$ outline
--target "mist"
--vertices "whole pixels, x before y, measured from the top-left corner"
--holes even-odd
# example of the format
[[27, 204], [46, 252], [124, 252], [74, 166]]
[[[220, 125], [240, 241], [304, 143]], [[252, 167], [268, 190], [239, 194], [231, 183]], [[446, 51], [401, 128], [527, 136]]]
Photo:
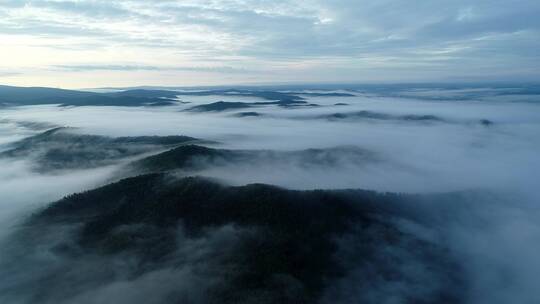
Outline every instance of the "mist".
[[540, 304], [540, 258], [540, 81], [540, 0], [497, 1], [315, 0], [161, 0], [0, 0], [0, 111], [0, 304], [446, 304]]
[[[190, 168], [175, 168], [173, 178], [197, 175], [213, 179], [225, 185], [240, 186], [255, 183], [263, 183], [295, 190], [330, 189], [359, 189], [387, 192], [427, 195], [416, 204], [400, 204], [393, 215], [385, 219], [402, 233], [449, 250], [445, 254], [459, 265], [460, 282], [465, 285], [459, 299], [465, 303], [537, 303], [540, 296], [535, 284], [540, 278], [540, 264], [535, 254], [540, 250], [539, 194], [536, 190], [540, 169], [540, 104], [532, 102], [509, 102], [482, 97], [475, 100], [435, 100], [408, 96], [402, 98], [354, 92], [354, 97], [306, 97], [308, 102], [319, 106], [282, 107], [274, 105], [254, 105], [248, 109], [196, 113], [184, 111], [194, 106], [219, 101], [261, 102], [261, 100], [221, 96], [178, 96], [183, 103], [165, 107], [61, 107], [49, 105], [2, 108], [0, 126], [0, 152], [9, 151], [21, 141], [56, 126], [69, 127], [69, 134], [104, 136], [110, 138], [130, 136], [187, 136], [202, 140], [198, 144], [218, 150], [242, 151], [251, 156], [238, 159], [194, 157]], [[226, 225], [203, 233], [202, 237], [192, 239], [180, 230], [173, 234], [181, 240], [182, 261], [168, 261], [138, 277], [130, 272], [137, 260], [89, 256], [83, 266], [72, 260], [49, 256], [47, 252], [29, 253], [28, 260], [35, 263], [8, 271], [15, 274], [13, 282], [1, 281], [0, 290], [8, 290], [11, 283], [19, 289], [33, 280], [19, 274], [33, 271], [45, 262], [50, 268], [39, 270], [45, 278], [59, 269], [82, 268], [87, 270], [88, 278], [73, 275], [85, 283], [68, 295], [53, 291], [49, 301], [54, 303], [67, 296], [70, 303], [164, 303], [171, 294], [183, 294], [186, 303], [205, 303], [205, 292], [220, 284], [222, 259], [238, 253], [220, 252], [216, 247], [225, 244], [243, 244], [238, 240], [259, 233], [251, 229]], [[37, 158], [34, 154], [0, 158], [0, 240], [6, 244], [26, 218], [67, 195], [92, 189], [130, 176], [130, 164], [140, 159], [167, 151], [170, 147], [159, 146], [120, 156], [112, 163], [93, 163], [91, 167], [45, 171], [36, 170]], [[349, 303], [362, 300], [372, 303], [406, 303], [409, 298], [426, 298], [455, 282], [444, 275], [440, 276], [424, 266], [421, 257], [413, 256], [406, 244], [382, 247], [382, 255], [405, 261], [401, 269], [408, 281], [433, 281], [429, 286], [385, 284], [384, 278], [373, 278], [370, 294], [359, 294], [352, 286], [364, 284], [366, 268], [354, 266], [355, 260], [350, 254], [358, 241], [355, 233], [339, 238], [338, 258], [352, 264], [350, 273], [331, 284], [321, 296], [320, 303]], [[367, 110], [378, 115], [348, 119], [327, 119], [327, 115], [356, 113]], [[4, 298], [12, 303], [33, 303], [32, 293], [22, 296], [11, 292]], [[54, 243], [77, 229], [75, 225], [50, 233]], [[119, 271], [109, 280], [108, 274], [90, 269], [109, 265]], [[429, 121], [404, 119], [408, 115], [430, 115], [439, 119]], [[432, 198], [446, 193], [459, 193], [459, 200]], [[314, 158], [305, 153], [310, 149], [323, 150]], [[245, 111], [258, 112], [259, 116], [238, 116]], [[283, 283], [294, 293], [294, 282]], [[53, 247], [47, 239], [44, 247]], [[257, 297], [245, 300], [257, 302]], [[43, 149], [54, 149], [46, 144]], [[172, 281], [184, 283], [172, 285]]]
[[[334, 180], [332, 187], [345, 188], [363, 188], [388, 191], [409, 192], [428, 191], [450, 191], [471, 188], [485, 188], [504, 189], [514, 187], [528, 188], [540, 165], [540, 161], [535, 152], [540, 146], [540, 140], [537, 135], [540, 116], [537, 104], [525, 103], [471, 102], [445, 102], [377, 97], [315, 97], [308, 100], [322, 106], [313, 108], [304, 107], [285, 109], [273, 106], [261, 106], [253, 110], [266, 116], [236, 118], [234, 114], [242, 111], [228, 111], [216, 113], [191, 113], [181, 111], [194, 105], [224, 99], [223, 96], [189, 96], [181, 98], [191, 104], [160, 108], [86, 107], [60, 108], [52, 106], [25, 107], [4, 111], [4, 116], [15, 121], [34, 121], [72, 127], [79, 133], [113, 136], [170, 135], [185, 135], [220, 143], [219, 148], [238, 149], [293, 151], [314, 148], [331, 148], [341, 146], [355, 146], [373, 153], [385, 161], [381, 162], [365, 176], [382, 180], [379, 187], [364, 176], [361, 170]], [[356, 112], [365, 110], [396, 115], [435, 115], [451, 122], [426, 122], [365, 119], [353, 121], [328, 121], [324, 119], [304, 119], [339, 112]], [[281, 183], [288, 187], [311, 188], [309, 184], [295, 184], [294, 180], [303, 180], [300, 176]], [[489, 120], [494, 125], [485, 126], [476, 122], [482, 119]], [[250, 177], [248, 173], [245, 179], [238, 179], [239, 183], [250, 183]], [[333, 104], [346, 101], [349, 106], [333, 106]], [[320, 174], [307, 174], [311, 176], [325, 178]], [[326, 182], [321, 182], [311, 187], [319, 187]], [[256, 178], [264, 182], [264, 175]], [[239, 169], [248, 172], [256, 171]]]

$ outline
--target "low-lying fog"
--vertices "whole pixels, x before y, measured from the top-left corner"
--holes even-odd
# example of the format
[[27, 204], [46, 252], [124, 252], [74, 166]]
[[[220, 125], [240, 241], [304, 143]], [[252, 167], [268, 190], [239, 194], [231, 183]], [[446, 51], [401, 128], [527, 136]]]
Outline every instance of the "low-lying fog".
[[[382, 97], [357, 93], [356, 97], [306, 97], [307, 101], [318, 106], [281, 107], [276, 105], [254, 106], [244, 109], [213, 112], [194, 112], [186, 110], [198, 105], [220, 101], [264, 102], [255, 98], [224, 96], [179, 96], [184, 103], [166, 107], [60, 107], [52, 105], [0, 108], [0, 152], [8, 150], [12, 144], [21, 139], [45, 131], [49, 125], [74, 127], [70, 132], [110, 136], [183, 135], [217, 142], [210, 145], [215, 148], [295, 151], [314, 148], [355, 147], [368, 151], [377, 157], [357, 163], [346, 158], [332, 166], [308, 166], [288, 161], [277, 163], [254, 162], [206, 169], [198, 174], [217, 178], [233, 185], [261, 182], [294, 189], [335, 188], [354, 188], [394, 192], [440, 192], [478, 190], [499, 194], [498, 200], [480, 202], [466, 208], [456, 206], [455, 217], [447, 227], [443, 227], [445, 241], [454, 244], [455, 254], [462, 257], [468, 267], [474, 298], [471, 303], [532, 303], [540, 300], [540, 295], [534, 284], [540, 280], [540, 261], [534, 253], [540, 252], [539, 195], [537, 190], [540, 170], [540, 103], [526, 103], [483, 100], [445, 101]], [[37, 172], [32, 169], [32, 159], [14, 159], [0, 158], [0, 237], [22, 216], [29, 214], [38, 207], [74, 192], [90, 189], [111, 181], [123, 163], [88, 169]], [[423, 114], [435, 119], [415, 119]], [[237, 115], [246, 112], [257, 112], [249, 115]], [[346, 116], [360, 111], [364, 114]]]
[[[540, 113], [538, 105], [529, 103], [497, 103], [466, 101], [426, 101], [407, 99], [375, 97], [310, 97], [307, 101], [321, 106], [284, 108], [276, 106], [256, 106], [243, 110], [215, 112], [190, 112], [182, 111], [195, 105], [236, 98], [228, 96], [181, 96], [182, 100], [191, 103], [159, 108], [90, 107], [67, 107], [45, 106], [24, 107], [2, 110], [4, 118], [11, 121], [38, 122], [78, 128], [75, 132], [114, 136], [164, 135], [185, 135], [219, 142], [223, 148], [240, 149], [298, 150], [312, 148], [326, 148], [340, 146], [356, 146], [376, 153], [383, 161], [356, 169], [354, 165], [312, 173], [308, 168], [266, 168], [260, 171], [253, 168], [237, 168], [239, 174], [232, 174], [229, 167], [226, 172], [210, 171], [209, 175], [234, 177], [233, 183], [265, 182], [277, 184], [290, 188], [362, 188], [388, 191], [417, 192], [449, 191], [473, 188], [529, 187], [540, 165], [540, 159], [536, 153], [540, 145], [539, 129]], [[357, 113], [362, 111], [390, 115], [390, 119], [355, 117], [344, 119], [328, 119], [327, 115]], [[3, 124], [0, 142], [18, 139], [29, 132], [19, 126], [7, 131]], [[399, 119], [408, 115], [429, 115], [441, 120], [415, 120]], [[258, 112], [260, 116], [236, 117], [235, 113], [248, 112]], [[489, 126], [480, 122], [489, 121]]]

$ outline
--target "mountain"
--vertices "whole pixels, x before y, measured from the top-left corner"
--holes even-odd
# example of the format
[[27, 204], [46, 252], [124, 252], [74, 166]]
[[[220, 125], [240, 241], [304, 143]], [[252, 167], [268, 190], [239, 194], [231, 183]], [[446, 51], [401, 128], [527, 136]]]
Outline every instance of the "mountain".
[[253, 105], [249, 103], [237, 102], [228, 102], [220, 101], [218, 102], [195, 106], [188, 109], [185, 111], [198, 112], [219, 112], [229, 110], [241, 109], [248, 108], [252, 106]]
[[[94, 190], [68, 196], [32, 216], [14, 236], [0, 271], [3, 275], [11, 274], [10, 290], [0, 290], [0, 298], [9, 301], [11, 297], [37, 303], [71, 303], [86, 297], [106, 299], [114, 295], [115, 302], [158, 303], [332, 303], [369, 302], [374, 298], [382, 300], [400, 300], [410, 303], [461, 303], [464, 292], [460, 269], [444, 247], [402, 231], [394, 218], [375, 206], [401, 202], [404, 196], [363, 191], [294, 191], [261, 184], [231, 187], [201, 178], [178, 179], [167, 174], [150, 174], [127, 179]], [[32, 276], [16, 275], [25, 269], [32, 269]]]
[[219, 102], [192, 108], [192, 111], [220, 111], [248, 107], [252, 105], [277, 105], [286, 107], [295, 106], [309, 105], [302, 96], [323, 97], [351, 97], [356, 95], [345, 93], [340, 93], [284, 92], [263, 90], [233, 89], [223, 89], [196, 91], [180, 91], [157, 89], [129, 89], [121, 91], [102, 93], [39, 87], [22, 87], [0, 86], [0, 105], [9, 106], [53, 104], [59, 104], [65, 106], [165, 106], [177, 103], [177, 96], [227, 96], [250, 97], [267, 100], [263, 102], [242, 103], [238, 102]]
[[22, 87], [0, 86], [0, 104], [13, 106], [28, 105], [59, 104], [65, 106], [158, 106], [175, 104], [176, 92], [161, 90], [129, 90], [120, 92], [106, 93], [99, 93], [39, 87]]
[[114, 163], [123, 158], [129, 157], [173, 147], [177, 145], [198, 141], [194, 138], [186, 136], [163, 136], [114, 137], [80, 134], [71, 129], [59, 127], [48, 130], [37, 135], [26, 138], [13, 144], [12, 148], [0, 154], [0, 158], [16, 158], [29, 157], [34, 160], [34, 166], [37, 171], [48, 171], [64, 169], [72, 169], [91, 168]]
[[281, 92], [277, 91], [260, 90], [238, 89], [217, 89], [215, 90], [191, 91], [183, 91], [179, 92], [179, 95], [197, 96], [211, 96], [215, 95], [226, 96], [251, 97], [263, 99], [282, 104], [299, 104], [306, 103], [303, 97], [298, 96], [298, 94]]
[[149, 156], [135, 162], [130, 165], [134, 172], [142, 173], [180, 170], [191, 172], [211, 168], [217, 168], [227, 166], [255, 166], [259, 165], [268, 166], [282, 166], [308, 168], [324, 168], [366, 164], [379, 161], [379, 157], [373, 152], [353, 146], [345, 146], [322, 149], [310, 149], [294, 151], [250, 150], [238, 150], [218, 149], [192, 144], [186, 144], [155, 155]]
[[257, 117], [264, 116], [263, 114], [256, 112], [250, 111], [252, 112], [241, 112], [234, 115], [236, 117], [242, 118], [243, 117]]
[[120, 97], [120, 96], [125, 97], [129, 97], [150, 98], [175, 98], [178, 96], [178, 92], [174, 91], [162, 90], [148, 90], [138, 89], [129, 90], [109, 93], [103, 93], [104, 95]]
[[404, 114], [400, 115], [376, 112], [372, 111], [362, 110], [363, 111], [349, 112], [340, 112], [315, 116], [309, 118], [316, 119], [323, 119], [331, 121], [364, 121], [368, 120], [375, 121], [389, 121], [404, 122], [427, 123], [448, 123], [450, 124], [455, 123], [476, 124], [488, 127], [496, 124], [493, 121], [486, 119], [460, 121], [449, 119], [434, 115], [428, 114]]
[[433, 115], [416, 115], [412, 114], [408, 115], [395, 115], [383, 113], [368, 111], [363, 111], [344, 113], [337, 113], [321, 116], [324, 118], [331, 120], [343, 120], [347, 119], [351, 120], [358, 119], [386, 120], [406, 121], [429, 122], [446, 122], [443, 118]]

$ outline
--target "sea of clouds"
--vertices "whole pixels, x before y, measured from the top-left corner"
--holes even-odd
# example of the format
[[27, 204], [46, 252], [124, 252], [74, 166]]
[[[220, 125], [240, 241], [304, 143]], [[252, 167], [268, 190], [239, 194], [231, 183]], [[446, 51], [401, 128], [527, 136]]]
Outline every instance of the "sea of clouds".
[[[309, 97], [308, 101], [319, 106], [286, 108], [275, 106], [263, 106], [234, 111], [193, 113], [184, 110], [195, 105], [219, 101], [239, 101], [235, 96], [181, 96], [182, 101], [190, 103], [167, 107], [60, 107], [53, 105], [0, 108], [0, 151], [7, 151], [19, 140], [39, 133], [54, 125], [74, 128], [70, 132], [108, 136], [185, 135], [213, 141], [214, 148], [292, 151], [314, 148], [357, 147], [376, 156], [359, 160], [346, 157], [331, 166], [305, 164], [289, 160], [267, 162], [263, 159], [243, 164], [234, 164], [205, 169], [197, 174], [216, 178], [230, 184], [267, 183], [293, 189], [333, 189], [354, 188], [381, 191], [415, 193], [434, 193], [458, 191], [481, 191], [487, 195], [471, 197], [460, 203], [444, 202], [444, 208], [431, 204], [418, 205], [418, 214], [433, 218], [431, 224], [437, 236], [423, 234], [423, 228], [404, 224], [404, 228], [423, 237], [435, 238], [452, 249], [454, 254], [463, 264], [469, 279], [470, 303], [534, 303], [540, 301], [540, 294], [535, 285], [540, 279], [540, 262], [535, 253], [540, 252], [540, 195], [537, 189], [540, 167], [540, 103], [479, 100], [430, 100], [411, 98], [397, 98], [358, 94], [354, 97]], [[91, 189], [110, 182], [127, 160], [103, 167], [55, 172], [35, 172], [31, 158], [1, 158], [0, 163], [0, 237], [4, 237], [29, 214], [68, 194]], [[352, 113], [366, 111], [400, 117], [407, 115], [434, 115], [442, 121], [385, 120], [365, 118], [334, 120], [325, 117], [337, 113]], [[255, 111], [262, 115], [255, 117], [237, 117], [236, 112]], [[480, 120], [490, 120], [490, 125], [481, 124]], [[445, 220], [437, 222], [443, 212]]]

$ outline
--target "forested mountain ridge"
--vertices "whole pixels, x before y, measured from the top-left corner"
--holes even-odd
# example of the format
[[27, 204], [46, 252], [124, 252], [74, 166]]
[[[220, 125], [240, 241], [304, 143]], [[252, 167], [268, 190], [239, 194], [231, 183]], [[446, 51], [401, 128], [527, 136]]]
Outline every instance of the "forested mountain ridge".
[[[179, 179], [166, 174], [151, 174], [130, 178], [93, 190], [68, 196], [33, 215], [16, 235], [21, 246], [48, 246], [60, 265], [37, 273], [34, 280], [47, 277], [28, 297], [32, 299], [68, 299], [87, 288], [96, 288], [96, 282], [110, 284], [126, 276], [135, 281], [166, 271], [168, 283], [160, 289], [160, 294], [174, 303], [183, 301], [186, 295], [197, 295], [198, 303], [345, 303], [349, 293], [340, 282], [354, 278], [358, 295], [367, 299], [382, 292], [379, 287], [397, 284], [404, 288], [400, 293], [415, 302], [460, 302], [462, 295], [460, 274], [455, 263], [442, 247], [403, 232], [390, 216], [375, 205], [401, 201], [402, 196], [363, 191], [295, 191], [259, 184], [236, 187], [226, 186], [207, 179], [194, 177]], [[63, 270], [66, 265], [76, 265], [84, 260], [110, 266], [111, 273], [100, 267], [87, 269], [84, 274]], [[57, 287], [69, 278], [79, 280], [78, 290], [62, 290]], [[196, 289], [186, 290], [181, 279], [186, 277], [201, 283]], [[31, 261], [34, 253], [28, 251], [18, 258]], [[41, 231], [40, 241], [34, 237], [37, 228]], [[60, 239], [55, 236], [60, 231], [67, 231]], [[407, 271], [411, 267], [419, 268], [414, 274]], [[121, 265], [129, 260], [130, 268]], [[426, 291], [419, 295], [418, 288]]]
[[177, 95], [176, 92], [163, 90], [130, 90], [118, 92], [106, 93], [98, 93], [85, 91], [81, 91], [39, 87], [22, 87], [0, 86], [0, 104], [17, 106], [26, 105], [34, 105], [57, 104], [65, 106], [160, 106], [173, 104]]

